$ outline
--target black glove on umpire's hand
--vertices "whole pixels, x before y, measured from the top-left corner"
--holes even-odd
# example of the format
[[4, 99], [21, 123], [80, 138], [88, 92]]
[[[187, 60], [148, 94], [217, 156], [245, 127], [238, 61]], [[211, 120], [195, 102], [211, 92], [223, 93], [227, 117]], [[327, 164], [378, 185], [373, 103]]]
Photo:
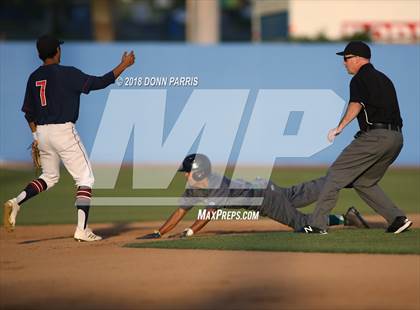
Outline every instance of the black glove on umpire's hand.
[[161, 235], [159, 231], [154, 231], [153, 233], [147, 234], [143, 236], [136, 238], [139, 239], [156, 239], [161, 238]]

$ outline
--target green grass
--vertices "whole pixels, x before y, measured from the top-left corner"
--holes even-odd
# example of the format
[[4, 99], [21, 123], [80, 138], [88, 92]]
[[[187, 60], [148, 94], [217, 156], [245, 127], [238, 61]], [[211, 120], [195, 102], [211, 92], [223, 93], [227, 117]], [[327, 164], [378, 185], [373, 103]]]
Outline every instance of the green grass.
[[204, 236], [185, 239], [167, 240], [127, 244], [126, 247], [137, 248], [183, 249], [231, 250], [290, 252], [315, 252], [338, 253], [360, 253], [383, 254], [420, 254], [420, 229], [414, 229], [398, 235], [384, 233], [384, 230], [378, 229], [363, 230], [351, 229], [334, 230], [327, 235], [308, 235], [289, 232], [282, 232], [260, 233], [233, 235]]
[[[74, 205], [75, 186], [73, 181], [67, 172], [63, 168], [60, 182], [48, 192], [41, 194], [24, 204], [18, 218], [18, 225], [41, 224], [55, 224], [74, 223], [76, 219], [76, 212]], [[382, 187], [395, 203], [408, 213], [420, 213], [420, 169], [390, 169], [381, 183]], [[167, 218], [176, 207], [172, 206], [141, 207], [109, 206], [105, 207], [97, 206], [92, 208], [90, 216], [90, 222], [133, 222], [157, 220], [162, 221]], [[94, 190], [94, 196], [157, 196], [181, 196], [184, 186], [184, 180], [182, 175], [176, 175], [168, 190], [133, 190], [131, 185], [132, 175], [131, 169], [123, 168], [120, 173], [116, 188], [112, 190]], [[35, 175], [32, 170], [14, 170], [2, 168], [0, 172], [0, 202], [4, 201], [17, 195]], [[278, 168], [273, 171], [272, 180], [281, 186], [285, 187], [322, 176], [326, 173], [326, 168], [299, 168]], [[344, 213], [350, 205], [356, 205], [365, 215], [374, 213], [357, 195], [353, 190], [342, 190], [337, 206], [332, 212], [337, 213]], [[195, 220], [197, 209], [187, 214], [186, 220]], [[313, 206], [301, 210], [305, 212], [312, 212]]]

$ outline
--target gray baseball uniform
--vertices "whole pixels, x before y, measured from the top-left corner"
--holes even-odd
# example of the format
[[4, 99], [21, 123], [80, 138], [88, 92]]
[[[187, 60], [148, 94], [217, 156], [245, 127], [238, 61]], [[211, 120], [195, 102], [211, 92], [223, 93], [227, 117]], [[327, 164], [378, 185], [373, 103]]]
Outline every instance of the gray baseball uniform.
[[[259, 179], [249, 182], [242, 180], [234, 180], [212, 173], [209, 177], [209, 189], [186, 188], [183, 196], [180, 200], [180, 207], [187, 210], [191, 209], [195, 204], [202, 203], [212, 208], [243, 208], [251, 210], [259, 211], [261, 216], [266, 216], [274, 220], [291, 227], [297, 231], [309, 223], [310, 215], [301, 213], [296, 209], [309, 205], [317, 200], [325, 181], [325, 177], [306, 182], [287, 188], [280, 187], [270, 181]], [[219, 184], [219, 188], [214, 188]]]

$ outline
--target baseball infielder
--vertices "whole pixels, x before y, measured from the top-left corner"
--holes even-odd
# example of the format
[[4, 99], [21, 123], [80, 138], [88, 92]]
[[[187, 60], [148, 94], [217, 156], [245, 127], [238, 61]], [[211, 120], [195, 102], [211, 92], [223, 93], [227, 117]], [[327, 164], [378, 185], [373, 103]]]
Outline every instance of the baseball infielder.
[[[211, 163], [207, 156], [200, 154], [191, 154], [186, 157], [179, 171], [185, 172], [187, 180], [187, 187], [180, 202], [180, 206], [161, 227], [159, 230], [141, 237], [141, 239], [150, 239], [159, 238], [174, 228], [185, 215], [196, 203], [203, 202], [207, 205], [206, 213], [211, 213], [220, 208], [242, 208], [259, 211], [262, 216], [266, 216], [274, 220], [287, 225], [298, 231], [309, 222], [310, 214], [304, 214], [298, 211], [297, 208], [305, 207], [317, 200], [325, 181], [325, 177], [296, 185], [289, 188], [282, 188], [270, 181], [262, 179], [257, 179], [251, 183], [241, 180], [231, 180], [211, 172]], [[342, 224], [368, 228], [367, 224], [355, 208], [351, 207], [345, 216], [330, 215], [330, 226]], [[181, 237], [191, 236], [203, 228], [211, 219], [197, 219], [190, 228], [185, 229]], [[262, 199], [262, 203], [256, 204], [251, 200], [258, 197]], [[233, 197], [236, 199], [233, 206], [228, 199]]]
[[77, 210], [77, 227], [73, 237], [79, 241], [97, 241], [103, 238], [94, 234], [87, 226], [92, 189], [94, 178], [88, 156], [75, 127], [79, 112], [80, 97], [81, 93], [87, 94], [92, 90], [102, 89], [113, 83], [118, 76], [136, 60], [133, 51], [123, 54], [120, 64], [111, 71], [100, 77], [88, 75], [74, 67], [60, 66], [61, 51], [60, 46], [63, 42], [49, 35], [44, 35], [37, 40], [37, 48], [39, 57], [44, 63], [29, 76], [22, 110], [33, 134], [34, 142], [39, 148], [42, 174], [28, 184], [18, 196], [7, 201], [4, 205], [4, 226], [9, 232], [14, 229], [16, 222], [16, 217], [21, 205], [36, 195], [54, 186], [59, 181], [60, 167], [60, 159], [77, 184], [76, 199], [75, 203]]

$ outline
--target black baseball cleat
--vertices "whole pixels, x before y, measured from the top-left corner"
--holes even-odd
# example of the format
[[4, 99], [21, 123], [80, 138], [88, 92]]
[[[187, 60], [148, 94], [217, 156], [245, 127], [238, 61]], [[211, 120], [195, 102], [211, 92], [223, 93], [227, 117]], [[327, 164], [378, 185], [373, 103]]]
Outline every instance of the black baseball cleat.
[[399, 216], [395, 218], [391, 225], [387, 228], [386, 232], [389, 233], [391, 233], [398, 234], [407, 230], [412, 224], [413, 223], [406, 218], [408, 217], [403, 216]]
[[305, 225], [304, 227], [297, 231], [300, 233], [313, 234], [319, 234], [324, 235], [329, 233], [326, 230], [320, 229], [316, 227], [308, 225]]
[[352, 206], [347, 210], [346, 214], [343, 215], [344, 219], [344, 226], [354, 226], [360, 228], [369, 228], [369, 226], [360, 213], [356, 208]]

